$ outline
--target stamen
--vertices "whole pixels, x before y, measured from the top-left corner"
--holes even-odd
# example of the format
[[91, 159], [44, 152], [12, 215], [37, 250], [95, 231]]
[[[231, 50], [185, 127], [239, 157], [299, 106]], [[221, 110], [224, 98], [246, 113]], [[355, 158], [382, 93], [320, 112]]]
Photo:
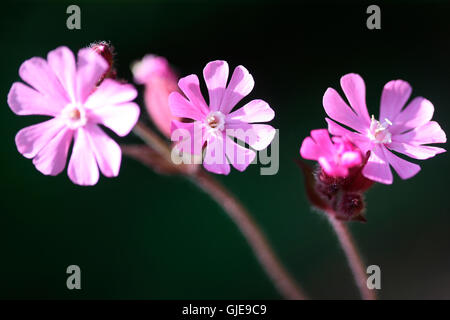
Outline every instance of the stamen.
[[383, 123], [381, 123], [377, 120], [375, 119], [373, 115], [372, 115], [370, 127], [368, 135], [372, 141], [376, 143], [380, 143], [384, 144], [392, 142], [391, 138], [391, 134], [388, 129], [388, 127], [392, 125], [392, 122], [387, 118], [385, 118]]
[[205, 121], [210, 128], [214, 130], [222, 130], [224, 129], [225, 121], [225, 116], [219, 111], [213, 111], [215, 112], [211, 112], [206, 118]]
[[219, 121], [215, 116], [211, 115], [209, 116], [208, 116], [206, 120], [207, 120], [208, 125], [213, 128], [215, 128], [219, 125]]

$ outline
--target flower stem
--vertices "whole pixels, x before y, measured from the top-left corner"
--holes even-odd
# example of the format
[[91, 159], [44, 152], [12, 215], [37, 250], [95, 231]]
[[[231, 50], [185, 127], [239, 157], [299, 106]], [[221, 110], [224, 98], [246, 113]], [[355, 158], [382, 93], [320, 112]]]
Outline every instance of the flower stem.
[[147, 145], [157, 152], [163, 157], [170, 160], [170, 149], [167, 143], [163, 140], [155, 133], [151, 130], [144, 124], [142, 122], [138, 122], [133, 129], [134, 134], [141, 138]]
[[305, 296], [300, 288], [281, 263], [264, 235], [249, 213], [245, 208], [228, 190], [209, 174], [203, 170], [199, 170], [194, 174], [190, 176], [190, 180], [217, 202], [235, 223], [246, 239], [260, 263], [278, 290], [285, 298], [293, 300], [300, 300], [305, 299]]
[[178, 172], [188, 179], [207, 194], [220, 205], [236, 225], [247, 241], [264, 270], [270, 278], [275, 286], [286, 299], [296, 300], [307, 299], [301, 289], [283, 266], [273, 250], [265, 236], [244, 206], [218, 181], [205, 171], [199, 168], [192, 170], [192, 166], [184, 165], [174, 165], [170, 157], [171, 153], [168, 144], [144, 124], [138, 123], [132, 131], [138, 136], [151, 148], [157, 152], [164, 158], [174, 166], [178, 168]]
[[363, 262], [356, 246], [353, 238], [346, 225], [342, 222], [338, 220], [331, 214], [327, 214], [329, 221], [333, 228], [335, 232], [348, 261], [348, 263], [352, 271], [355, 281], [360, 292], [361, 296], [364, 300], [376, 300], [376, 295], [374, 290], [370, 290], [367, 286], [367, 276]]

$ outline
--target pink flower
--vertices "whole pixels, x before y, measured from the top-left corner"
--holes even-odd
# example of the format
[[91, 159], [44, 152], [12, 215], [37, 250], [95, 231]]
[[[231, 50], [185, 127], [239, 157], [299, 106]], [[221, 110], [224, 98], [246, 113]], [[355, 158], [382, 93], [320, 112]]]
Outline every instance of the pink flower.
[[301, 156], [306, 159], [318, 161], [323, 170], [330, 176], [335, 177], [347, 177], [349, 173], [350, 168], [361, 165], [363, 159], [359, 150], [350, 142], [345, 138], [333, 137], [333, 141], [330, 139], [328, 131], [325, 129], [311, 130], [311, 137], [304, 138], [300, 151]]
[[192, 154], [201, 154], [204, 144], [207, 144], [203, 164], [206, 170], [219, 174], [229, 174], [231, 164], [239, 171], [244, 171], [254, 159], [256, 155], [254, 151], [246, 148], [234, 142], [234, 138], [249, 144], [254, 150], [263, 150], [270, 144], [274, 137], [276, 131], [272, 126], [258, 123], [273, 120], [274, 112], [267, 103], [261, 100], [253, 100], [235, 111], [231, 112], [238, 102], [250, 93], [254, 85], [253, 78], [243, 66], [236, 67], [230, 81], [227, 86], [229, 71], [228, 64], [224, 61], [214, 61], [207, 64], [203, 71], [203, 74], [209, 94], [209, 105], [205, 101], [200, 90], [199, 81], [197, 75], [190, 75], [179, 80], [178, 84], [187, 98], [176, 92], [172, 93], [169, 98], [169, 104], [173, 115], [178, 117], [191, 119], [195, 121], [188, 123], [177, 121], [172, 121], [172, 140], [178, 141], [174, 134], [179, 130], [183, 130], [188, 133], [188, 137], [179, 142], [176, 146], [179, 150]]
[[66, 47], [60, 47], [48, 53], [47, 60], [37, 57], [32, 58], [24, 62], [19, 69], [19, 75], [29, 86], [19, 82], [13, 84], [8, 95], [8, 103], [13, 112], [19, 115], [41, 115], [53, 117], [52, 119], [23, 129], [18, 132], [15, 139], [18, 150], [22, 155], [33, 160], [35, 167], [45, 175], [57, 175], [64, 170], [69, 147], [74, 137], [73, 151], [68, 166], [68, 176], [75, 183], [81, 185], [95, 185], [99, 178], [99, 169], [107, 177], [118, 176], [121, 160], [121, 150], [118, 144], [102, 131], [99, 125], [104, 125], [120, 136], [126, 136], [136, 123], [139, 115], [139, 107], [131, 101], [136, 97], [137, 93], [133, 86], [106, 79], [96, 88], [98, 81], [109, 67], [106, 60], [89, 48], [81, 49], [78, 53], [78, 60], [76, 64], [74, 54]]
[[171, 131], [171, 120], [180, 120], [171, 114], [168, 102], [168, 98], [170, 93], [178, 90], [177, 83], [177, 78], [174, 72], [165, 58], [153, 55], [146, 55], [142, 60], [133, 64], [132, 70], [136, 84], [137, 83], [145, 85], [145, 94], [144, 98], [147, 111], [155, 124], [158, 128], [165, 136], [170, 137]]
[[[423, 97], [416, 97], [403, 109], [411, 94], [412, 88], [408, 83], [402, 80], [394, 80], [387, 83], [384, 87], [381, 100], [379, 121], [369, 115], [365, 100], [365, 85], [363, 79], [358, 74], [347, 74], [341, 78], [341, 86], [350, 104], [351, 108], [347, 104], [334, 89], [328, 88], [323, 97], [323, 104], [327, 115], [334, 120], [326, 118], [331, 135], [346, 136], [365, 153], [370, 150], [370, 157], [363, 170], [363, 175], [371, 180], [387, 184], [391, 184], [393, 180], [391, 165], [402, 179], [409, 179], [420, 171], [420, 166], [402, 159], [394, 154], [390, 150], [403, 154], [416, 159], [427, 159], [445, 151], [445, 149], [425, 145], [431, 143], [446, 143], [446, 135], [437, 122], [431, 121], [434, 110], [432, 103]], [[351, 131], [339, 125], [335, 121], [355, 130]]]

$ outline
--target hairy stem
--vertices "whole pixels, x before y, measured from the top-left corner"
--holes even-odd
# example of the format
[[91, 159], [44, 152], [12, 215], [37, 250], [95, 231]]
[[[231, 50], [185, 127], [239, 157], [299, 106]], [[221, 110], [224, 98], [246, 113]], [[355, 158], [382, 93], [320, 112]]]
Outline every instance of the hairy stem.
[[281, 263], [264, 235], [245, 207], [221, 184], [209, 174], [202, 170], [200, 170], [191, 176], [190, 180], [217, 202], [234, 222], [243, 235], [246, 239], [263, 268], [281, 294], [287, 299], [298, 300], [305, 299], [305, 296], [300, 288]]
[[265, 236], [244, 206], [218, 181], [209, 174], [200, 168], [192, 171], [192, 166], [186, 165], [174, 165], [170, 157], [171, 154], [169, 145], [142, 123], [138, 123], [133, 130], [135, 134], [141, 138], [147, 145], [163, 157], [174, 166], [178, 168], [178, 172], [183, 175], [207, 194], [220, 205], [236, 225], [247, 241], [264, 270], [270, 278], [277, 289], [285, 298], [295, 300], [306, 299], [301, 289], [283, 266], [273, 250]]
[[138, 122], [133, 129], [134, 134], [141, 138], [148, 146], [157, 152], [163, 157], [170, 160], [170, 153], [171, 155], [170, 149], [167, 143], [163, 140], [155, 133], [151, 130], [144, 124], [142, 122]]
[[374, 290], [370, 290], [367, 286], [367, 277], [366, 270], [363, 263], [360, 255], [356, 246], [353, 238], [346, 225], [342, 222], [334, 218], [332, 214], [327, 214], [328, 219], [334, 230], [345, 254], [349, 265], [353, 274], [355, 281], [360, 292], [361, 296], [364, 300], [376, 300], [376, 295]]

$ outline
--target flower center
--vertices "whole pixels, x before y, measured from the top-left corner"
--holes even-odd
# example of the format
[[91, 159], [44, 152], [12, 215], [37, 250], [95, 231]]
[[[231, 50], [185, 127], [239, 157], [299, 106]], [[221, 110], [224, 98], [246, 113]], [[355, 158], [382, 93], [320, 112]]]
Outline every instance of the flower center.
[[225, 122], [225, 118], [224, 114], [219, 111], [213, 111], [215, 112], [211, 112], [206, 118], [206, 122], [209, 127], [214, 130], [223, 130], [224, 128]]
[[63, 109], [61, 113], [61, 117], [65, 120], [67, 126], [72, 129], [76, 129], [83, 126], [87, 123], [87, 117], [85, 109], [80, 105], [74, 104], [69, 104]]
[[386, 117], [382, 123], [374, 118], [373, 114], [372, 117], [369, 132], [368, 134], [370, 139], [374, 142], [377, 143], [387, 144], [392, 142], [391, 138], [391, 134], [388, 129], [388, 127], [392, 125], [392, 122], [388, 119]]
[[70, 110], [68, 114], [69, 119], [73, 121], [77, 121], [80, 120], [81, 116], [81, 111], [80, 113], [79, 109], [75, 108], [71, 110]]

